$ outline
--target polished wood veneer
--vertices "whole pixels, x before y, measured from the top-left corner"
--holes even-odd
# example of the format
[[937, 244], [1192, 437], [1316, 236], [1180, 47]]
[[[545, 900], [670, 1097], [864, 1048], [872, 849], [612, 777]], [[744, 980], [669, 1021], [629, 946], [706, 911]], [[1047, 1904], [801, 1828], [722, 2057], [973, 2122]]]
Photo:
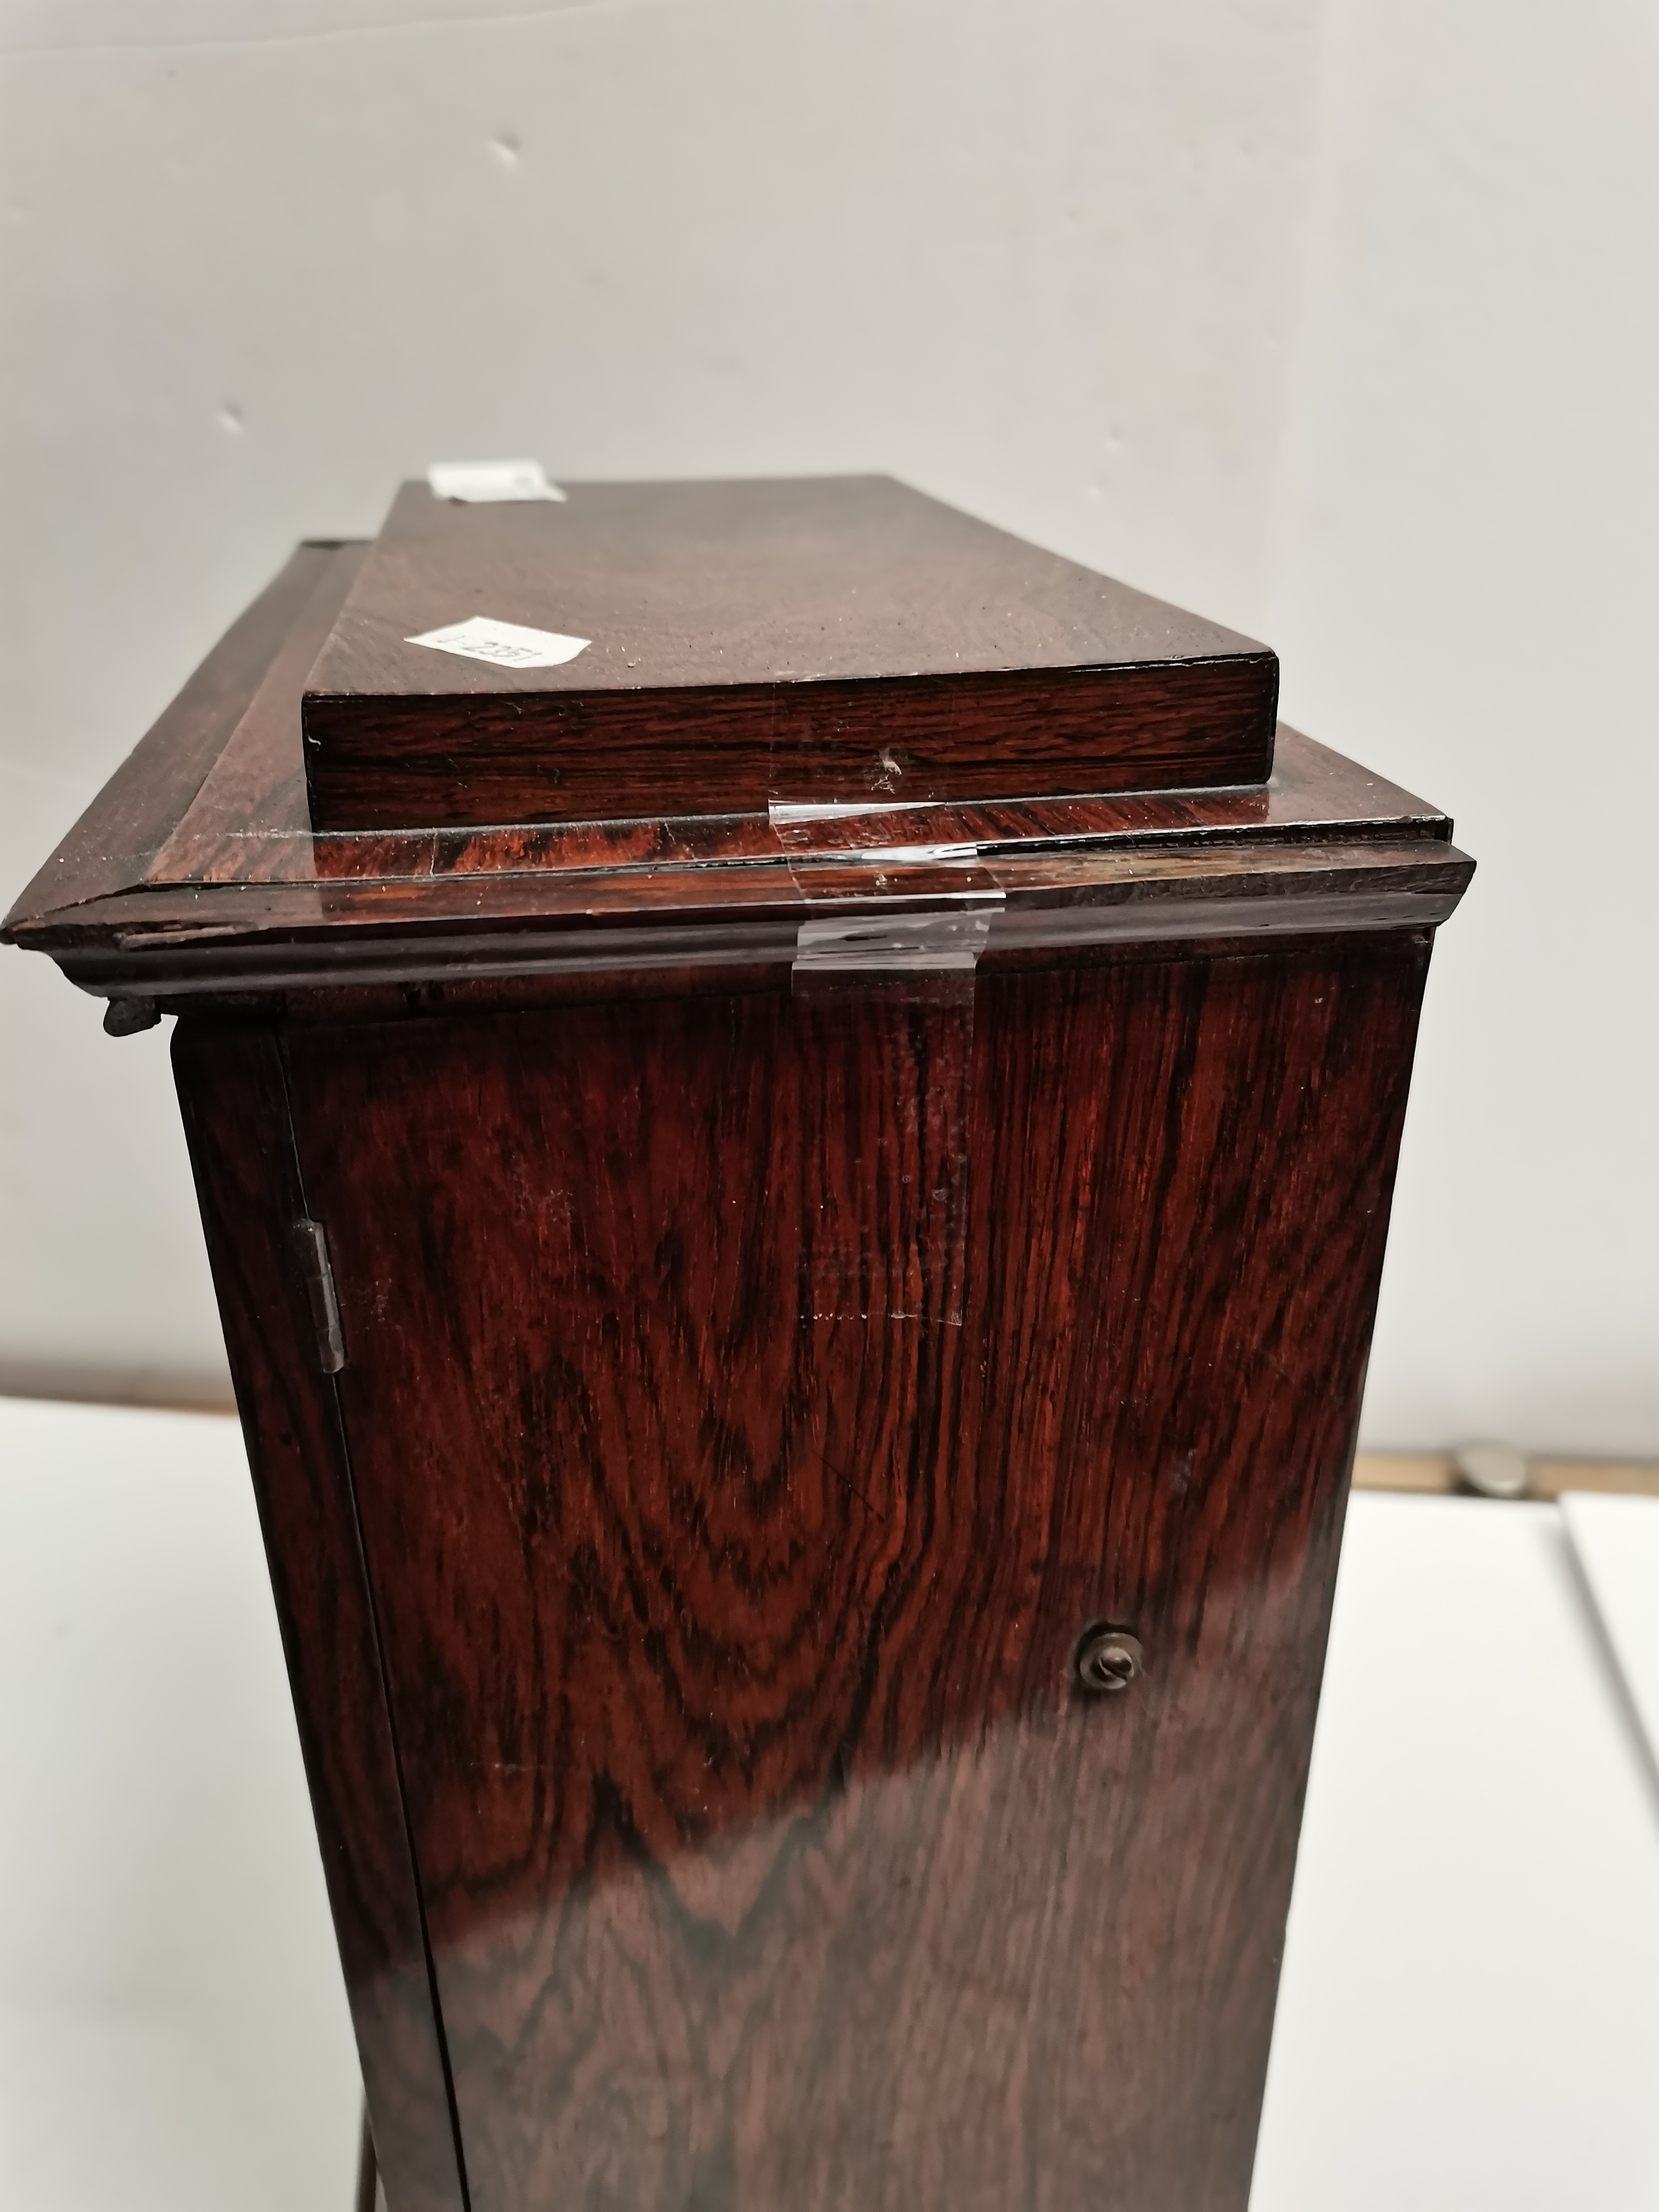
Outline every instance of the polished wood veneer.
[[[310, 674], [302, 709], [313, 819], [324, 828], [362, 830], [763, 811], [769, 803], [949, 800], [1261, 781], [1271, 765], [1278, 670], [1269, 650], [1000, 532], [885, 477], [690, 483], [577, 483], [564, 502], [469, 506], [436, 499], [423, 483], [405, 484]], [[589, 641], [575, 659], [552, 668], [503, 668], [411, 641], [478, 616]]]
[[[330, 1222], [349, 1362], [340, 1381], [416, 1832], [474, 2204], [1103, 2205], [1244, 2205], [1343, 1498], [1427, 945], [1413, 936], [1286, 957], [1141, 958], [982, 979], [972, 1000], [908, 988], [621, 999], [559, 1012], [311, 1028], [291, 1041], [295, 1112], [311, 1201]], [[1120, 1700], [1086, 1699], [1071, 1680], [1075, 1639], [1100, 1617], [1132, 1624], [1148, 1650], [1146, 1678]]]
[[[775, 2207], [1244, 2212], [1366, 1350], [1431, 941], [1470, 877], [1443, 816], [1291, 731], [1228, 788], [1033, 790], [1014, 714], [1002, 784], [824, 812], [692, 715], [665, 746], [654, 808], [646, 750], [617, 777], [618, 811], [557, 820], [457, 820], [379, 762], [388, 817], [343, 829], [318, 804], [301, 722], [428, 512], [404, 495], [381, 547], [305, 547], [211, 658], [7, 920], [129, 1026], [176, 1012], [173, 1062], [261, 1513], [388, 2212], [775, 2212]], [[927, 515], [866, 531], [842, 549], [880, 585], [861, 655], [928, 605]], [[1138, 1640], [1145, 1669], [1118, 1695], [1080, 1685], [1079, 1639], [1105, 1623]], [[1025, 610], [997, 680], [1071, 681], [1067, 641]], [[368, 654], [362, 679], [400, 687], [380, 728], [448, 697]], [[774, 659], [801, 605], [787, 586], [736, 645]], [[737, 557], [708, 587], [734, 604], [764, 593]], [[940, 554], [943, 599], [975, 546], [975, 525]], [[481, 670], [488, 713], [532, 694]], [[617, 504], [630, 574], [651, 533]]]

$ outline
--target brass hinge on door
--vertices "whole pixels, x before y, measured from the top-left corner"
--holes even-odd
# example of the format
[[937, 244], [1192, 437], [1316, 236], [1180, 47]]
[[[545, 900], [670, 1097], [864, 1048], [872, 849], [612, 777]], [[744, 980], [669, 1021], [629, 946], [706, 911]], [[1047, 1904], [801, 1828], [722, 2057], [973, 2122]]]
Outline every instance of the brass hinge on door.
[[315, 1336], [318, 1365], [324, 1374], [337, 1373], [347, 1364], [339, 1307], [324, 1225], [304, 1217], [294, 1224], [290, 1234], [306, 1287]]

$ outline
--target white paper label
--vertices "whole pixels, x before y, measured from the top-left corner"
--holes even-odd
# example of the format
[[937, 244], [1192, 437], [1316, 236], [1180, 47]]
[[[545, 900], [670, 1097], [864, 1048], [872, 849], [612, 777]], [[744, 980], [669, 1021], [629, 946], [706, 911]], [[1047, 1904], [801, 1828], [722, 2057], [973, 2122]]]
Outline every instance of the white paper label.
[[541, 501], [564, 501], [565, 491], [547, 478], [542, 463], [529, 459], [491, 461], [436, 463], [428, 467], [428, 482], [436, 498], [475, 503]]
[[483, 617], [473, 617], [468, 620], [405, 639], [406, 642], [506, 667], [528, 669], [556, 666], [570, 662], [592, 642], [587, 639], [534, 629]]

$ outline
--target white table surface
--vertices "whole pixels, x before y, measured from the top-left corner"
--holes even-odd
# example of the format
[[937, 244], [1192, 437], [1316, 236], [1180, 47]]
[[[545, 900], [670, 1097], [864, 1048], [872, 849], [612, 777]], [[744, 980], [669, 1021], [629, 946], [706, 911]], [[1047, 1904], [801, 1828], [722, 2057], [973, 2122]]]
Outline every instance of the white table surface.
[[1659, 2206], [1659, 1796], [1555, 1506], [1360, 1492], [1352, 1496], [1290, 1925], [1252, 2204], [1257, 2212], [1649, 2212]]
[[1571, 1492], [1561, 1498], [1561, 1509], [1573, 1549], [1635, 1720], [1644, 1738], [1655, 1776], [1659, 1777], [1659, 1498]]
[[[0, 1401], [0, 2205], [5, 2212], [349, 2212], [360, 2090], [239, 1432], [222, 1419]], [[1352, 1502], [1286, 1955], [1252, 2212], [1659, 2212], [1659, 1785], [1557, 1508], [1358, 1493]], [[1620, 1602], [1644, 1620], [1638, 1580], [1624, 1560]]]

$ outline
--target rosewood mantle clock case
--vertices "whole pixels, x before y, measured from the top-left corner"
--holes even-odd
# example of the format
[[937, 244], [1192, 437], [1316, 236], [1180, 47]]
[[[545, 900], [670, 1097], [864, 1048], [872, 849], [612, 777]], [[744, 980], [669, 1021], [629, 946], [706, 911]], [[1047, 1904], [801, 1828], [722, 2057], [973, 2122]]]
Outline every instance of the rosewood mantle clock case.
[[1273, 653], [881, 479], [571, 486], [567, 501], [460, 506], [405, 486], [374, 544], [306, 544], [236, 623], [21, 898], [5, 929], [108, 1003], [115, 1033], [174, 1013], [173, 1063], [262, 1522], [389, 2212], [1244, 2212], [1365, 1358], [1429, 949], [1472, 873], [1443, 815], [1276, 721]]

